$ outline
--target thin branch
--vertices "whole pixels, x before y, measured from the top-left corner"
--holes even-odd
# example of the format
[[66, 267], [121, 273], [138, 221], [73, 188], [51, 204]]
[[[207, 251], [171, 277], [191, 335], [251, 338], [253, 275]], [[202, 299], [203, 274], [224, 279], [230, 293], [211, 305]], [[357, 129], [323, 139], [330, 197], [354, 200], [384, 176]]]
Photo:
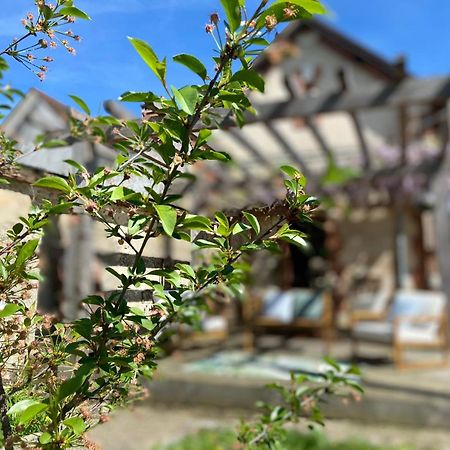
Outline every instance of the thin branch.
[[11, 438], [12, 431], [10, 422], [7, 414], [8, 408], [8, 400], [7, 395], [4, 388], [3, 379], [0, 371], [0, 420], [2, 428], [4, 443], [5, 450], [13, 450], [13, 445], [9, 441], [10, 436]]

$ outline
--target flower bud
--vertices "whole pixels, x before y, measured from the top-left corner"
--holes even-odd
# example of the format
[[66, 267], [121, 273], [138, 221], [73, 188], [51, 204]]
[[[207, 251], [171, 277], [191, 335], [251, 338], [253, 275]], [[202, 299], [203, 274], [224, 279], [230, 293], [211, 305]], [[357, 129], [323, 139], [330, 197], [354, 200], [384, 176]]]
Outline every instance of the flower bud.
[[266, 27], [269, 31], [274, 29], [277, 26], [278, 22], [276, 16], [272, 15], [268, 15], [265, 19], [265, 25]]
[[217, 25], [219, 23], [220, 19], [218, 13], [215, 12], [210, 15], [210, 22], [213, 24]]

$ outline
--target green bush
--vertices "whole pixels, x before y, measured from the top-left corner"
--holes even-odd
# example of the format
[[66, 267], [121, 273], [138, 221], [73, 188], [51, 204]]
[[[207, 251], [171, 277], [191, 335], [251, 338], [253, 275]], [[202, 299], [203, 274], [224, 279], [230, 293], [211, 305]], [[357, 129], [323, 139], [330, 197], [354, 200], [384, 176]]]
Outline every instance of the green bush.
[[[309, 433], [302, 434], [294, 431], [287, 432], [286, 438], [281, 447], [284, 450], [414, 450], [414, 448], [409, 446], [401, 446], [389, 447], [373, 445], [363, 440], [353, 439], [337, 442], [329, 442], [324, 434], [316, 431]], [[239, 446], [236, 441], [235, 433], [231, 430], [203, 430], [195, 434], [190, 435], [178, 442], [159, 450], [238, 450]]]

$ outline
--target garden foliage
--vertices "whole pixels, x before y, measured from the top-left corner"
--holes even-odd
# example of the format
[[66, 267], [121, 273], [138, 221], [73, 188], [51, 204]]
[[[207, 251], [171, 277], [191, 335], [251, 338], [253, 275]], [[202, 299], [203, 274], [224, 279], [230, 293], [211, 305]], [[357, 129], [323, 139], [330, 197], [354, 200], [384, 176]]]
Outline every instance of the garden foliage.
[[[252, 209], [230, 215], [219, 211], [212, 217], [192, 214], [185, 208], [178, 181], [191, 176], [190, 169], [197, 161], [229, 161], [229, 155], [212, 149], [208, 144], [224, 113], [230, 112], [239, 126], [244, 126], [245, 113], [253, 111], [248, 95], [252, 91], [264, 91], [264, 81], [252, 67], [252, 61], [267, 45], [280, 23], [323, 13], [323, 8], [317, 0], [261, 1], [255, 11], [247, 11], [243, 0], [221, 0], [225, 15], [213, 13], [205, 29], [218, 47], [212, 63], [207, 66], [193, 55], [179, 54], [171, 60], [197, 75], [197, 84], [175, 87], [169, 83], [169, 64], [166, 58], [159, 57], [143, 39], [129, 38], [131, 45], [142, 59], [142, 70], [151, 71], [161, 84], [162, 95], [152, 92], [125, 92], [120, 100], [145, 104], [142, 120], [121, 120], [109, 116], [93, 117], [87, 104], [78, 96], [70, 96], [83, 112], [71, 118], [71, 138], [105, 144], [115, 149], [117, 156], [113, 166], [99, 168], [93, 173], [74, 161], [67, 161], [77, 172], [69, 177], [45, 176], [34, 185], [58, 193], [58, 202], [45, 201], [37, 205], [8, 232], [6, 241], [0, 245], [0, 417], [5, 449], [22, 448], [62, 449], [78, 447], [97, 448], [84, 436], [88, 429], [107, 420], [111, 409], [142, 396], [140, 377], [151, 377], [155, 370], [161, 336], [168, 326], [194, 320], [207, 299], [222, 291], [234, 298], [240, 290], [242, 277], [240, 261], [253, 251], [276, 249], [280, 241], [303, 246], [305, 236], [291, 225], [307, 221], [318, 202], [304, 193], [305, 178], [293, 167], [283, 167], [287, 194], [284, 201], [263, 210], [265, 220]], [[39, 313], [30, 294], [41, 277], [35, 269], [40, 239], [45, 227], [54, 215], [69, 214], [89, 214], [103, 225], [109, 237], [133, 252], [134, 263], [121, 273], [110, 267], [105, 269], [116, 278], [118, 292], [108, 295], [92, 295], [82, 300], [83, 316], [72, 323]], [[77, 19], [88, 20], [89, 16], [75, 6], [73, 0], [58, 0], [52, 5], [45, 0], [35, 0], [35, 13], [29, 13], [23, 21], [24, 34], [5, 48], [0, 56], [21, 63], [43, 80], [53, 57], [47, 55], [56, 46], [75, 54], [70, 42], [80, 40], [68, 27]], [[259, 425], [244, 425], [239, 438], [243, 446], [273, 448], [282, 424], [303, 412], [305, 399], [312, 403], [319, 393], [304, 386], [302, 380], [294, 380], [295, 390], [282, 391], [288, 406], [270, 410]], [[188, 242], [207, 255], [199, 265], [178, 263], [174, 268], [147, 268], [142, 255], [147, 244], [159, 236]], [[153, 292], [153, 303], [147, 312], [129, 304], [126, 293], [138, 286], [145, 286]], [[3, 174], [13, 166], [17, 145], [2, 134], [0, 140], [0, 168]], [[6, 100], [1, 107], [4, 113], [19, 92], [3, 84], [0, 93]], [[42, 138], [37, 144], [38, 148], [56, 146], [55, 139]], [[320, 393], [345, 379], [324, 380]], [[138, 179], [144, 180], [144, 190], [133, 187]], [[7, 70], [6, 59], [0, 59], [0, 72]]]

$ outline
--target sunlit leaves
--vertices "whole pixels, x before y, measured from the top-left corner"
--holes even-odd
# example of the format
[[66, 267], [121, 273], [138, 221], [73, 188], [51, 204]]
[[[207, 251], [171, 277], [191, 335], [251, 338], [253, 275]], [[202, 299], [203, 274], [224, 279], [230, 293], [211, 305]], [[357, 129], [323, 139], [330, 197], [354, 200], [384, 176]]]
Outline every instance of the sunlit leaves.
[[83, 11], [76, 7], [71, 6], [67, 6], [62, 8], [58, 11], [60, 15], [68, 16], [72, 16], [78, 18], [86, 20], [91, 20], [91, 18]]
[[[209, 146], [212, 131], [202, 127], [212, 128], [221, 123], [224, 111], [240, 125], [244, 124], [247, 112], [253, 112], [247, 90], [264, 91], [264, 80], [252, 67], [252, 60], [267, 43], [265, 31], [246, 23], [252, 16], [250, 10], [242, 17], [244, 0], [221, 0], [227, 17], [211, 17], [218, 51], [214, 58], [215, 67], [208, 78], [207, 66], [194, 56], [183, 53], [175, 56], [173, 62], [182, 65], [198, 77], [197, 84], [171, 88], [166, 79], [166, 60], [160, 60], [151, 46], [141, 39], [128, 38], [145, 63], [163, 84], [162, 94], [126, 91], [119, 99], [144, 104], [143, 120], [123, 120], [107, 116], [86, 119], [73, 117], [70, 124], [76, 138], [105, 142], [113, 147], [116, 160], [107, 168], [87, 169], [74, 160], [67, 161], [72, 173], [66, 178], [51, 176], [42, 178], [34, 185], [59, 191], [59, 204], [44, 203], [42, 212], [21, 220], [7, 235], [15, 244], [0, 262], [0, 283], [4, 285], [37, 279], [37, 275], [26, 270], [37, 249], [37, 238], [53, 215], [76, 212], [82, 209], [101, 221], [111, 239], [125, 250], [122, 255], [101, 255], [112, 291], [108, 294], [88, 296], [83, 303], [83, 318], [63, 324], [38, 316], [31, 318], [22, 297], [10, 298], [0, 308], [1, 323], [13, 322], [21, 315], [31, 328], [39, 354], [45, 354], [33, 376], [42, 372], [46, 380], [38, 379], [20, 393], [21, 398], [36, 398], [34, 402], [22, 404], [22, 410], [27, 412], [22, 419], [18, 418], [20, 406], [13, 410], [14, 426], [21, 420], [33, 422], [33, 442], [54, 448], [57, 437], [64, 436], [66, 446], [76, 448], [93, 421], [80, 418], [80, 404], [93, 408], [93, 417], [127, 399], [130, 382], [153, 372], [159, 337], [172, 322], [193, 323], [200, 315], [199, 304], [203, 304], [206, 295], [212, 300], [219, 294], [232, 298], [241, 296], [248, 269], [239, 258], [252, 251], [277, 249], [281, 240], [302, 246], [307, 236], [295, 229], [310, 212], [310, 199], [303, 191], [304, 179], [298, 170], [287, 166], [282, 168], [288, 193], [287, 199], [268, 209], [216, 214], [212, 217], [190, 214], [189, 203], [183, 200], [190, 166], [200, 160], [227, 162], [230, 156]], [[162, 235], [192, 243], [199, 256], [194, 263], [179, 263], [174, 266], [143, 254]], [[317, 2], [306, 0], [272, 4], [281, 15], [286, 5], [298, 9], [298, 17], [307, 16], [317, 8]], [[80, 97], [71, 96], [75, 106], [90, 117], [92, 111]], [[153, 300], [141, 311], [130, 305], [136, 297]], [[66, 144], [58, 139], [41, 143], [48, 148]], [[52, 11], [45, 5], [40, 8], [45, 18], [50, 17]], [[281, 408], [271, 415], [275, 421], [284, 416]], [[74, 8], [72, 0], [65, 0], [64, 8]], [[198, 170], [198, 177], [207, 176], [208, 171]], [[73, 9], [73, 16], [83, 15]], [[222, 18], [227, 30], [223, 33]]]
[[53, 189], [61, 191], [65, 193], [71, 193], [71, 188], [65, 179], [55, 176], [47, 176], [49, 177], [44, 177], [34, 183], [34, 186], [44, 188]]
[[195, 57], [191, 55], [187, 54], [180, 54], [173, 57], [174, 61], [183, 65], [199, 76], [202, 80], [206, 80], [207, 76], [207, 71], [203, 63]]
[[253, 229], [257, 235], [261, 232], [261, 227], [257, 218], [252, 214], [248, 212], [243, 212], [243, 214], [245, 218]]
[[265, 88], [265, 83], [263, 78], [255, 70], [251, 69], [244, 69], [235, 73], [231, 78], [230, 82], [237, 81], [242, 82], [246, 84], [249, 88], [255, 89], [263, 93]]
[[297, 230], [291, 229], [287, 223], [281, 227], [273, 237], [273, 239], [278, 239], [284, 241], [301, 248], [307, 248], [309, 245], [305, 238], [305, 234]]
[[170, 236], [172, 235], [175, 229], [177, 221], [177, 214], [176, 210], [172, 207], [168, 205], [155, 205], [155, 209], [158, 216], [165, 232]]
[[182, 225], [183, 223], [183, 227], [194, 230], [207, 231], [212, 231], [211, 226], [211, 220], [207, 217], [196, 215], [187, 215], [184, 219]]
[[181, 109], [189, 115], [193, 115], [195, 111], [199, 96], [198, 92], [196, 88], [191, 86], [187, 86], [179, 90], [172, 86], [171, 88], [174, 95]]
[[78, 417], [73, 417], [63, 421], [63, 424], [70, 428], [75, 434], [75, 435], [79, 435], [83, 434], [86, 429], [86, 425], [82, 418]]
[[137, 52], [144, 61], [160, 80], [165, 83], [166, 71], [166, 60], [160, 61], [156, 54], [150, 45], [144, 41], [136, 38], [128, 37], [129, 40]]
[[351, 180], [360, 176], [360, 173], [357, 169], [349, 167], [341, 167], [336, 164], [334, 160], [330, 158], [328, 162], [327, 170], [325, 174], [321, 180], [322, 184], [326, 186], [339, 186], [344, 184]]
[[13, 315], [16, 313], [21, 309], [19, 305], [10, 303], [7, 303], [9, 304], [5, 304], [2, 308], [0, 305], [0, 318], [5, 318]]
[[33, 256], [36, 249], [39, 243], [39, 239], [34, 239], [25, 243], [20, 249], [16, 260], [16, 264], [17, 268], [20, 268]]
[[32, 420], [38, 415], [48, 409], [48, 405], [33, 399], [25, 399], [16, 403], [8, 410], [8, 414], [16, 417], [20, 424], [26, 424]]
[[224, 10], [230, 27], [230, 31], [232, 32], [236, 31], [239, 27], [241, 22], [241, 7], [240, 0], [221, 0], [221, 3]]
[[70, 98], [85, 112], [88, 116], [91, 115], [91, 112], [84, 100], [77, 96], [73, 95], [69, 95]]
[[287, 2], [283, 0], [275, 0], [274, 4], [281, 4], [285, 5], [288, 4], [298, 6], [302, 8], [311, 14], [316, 14], [320, 15], [326, 13], [326, 9], [319, 1], [313, 0], [291, 0]]
[[119, 101], [128, 102], [138, 102], [143, 103], [148, 102], [159, 101], [160, 97], [150, 92], [138, 92], [128, 91], [124, 93], [119, 97]]

